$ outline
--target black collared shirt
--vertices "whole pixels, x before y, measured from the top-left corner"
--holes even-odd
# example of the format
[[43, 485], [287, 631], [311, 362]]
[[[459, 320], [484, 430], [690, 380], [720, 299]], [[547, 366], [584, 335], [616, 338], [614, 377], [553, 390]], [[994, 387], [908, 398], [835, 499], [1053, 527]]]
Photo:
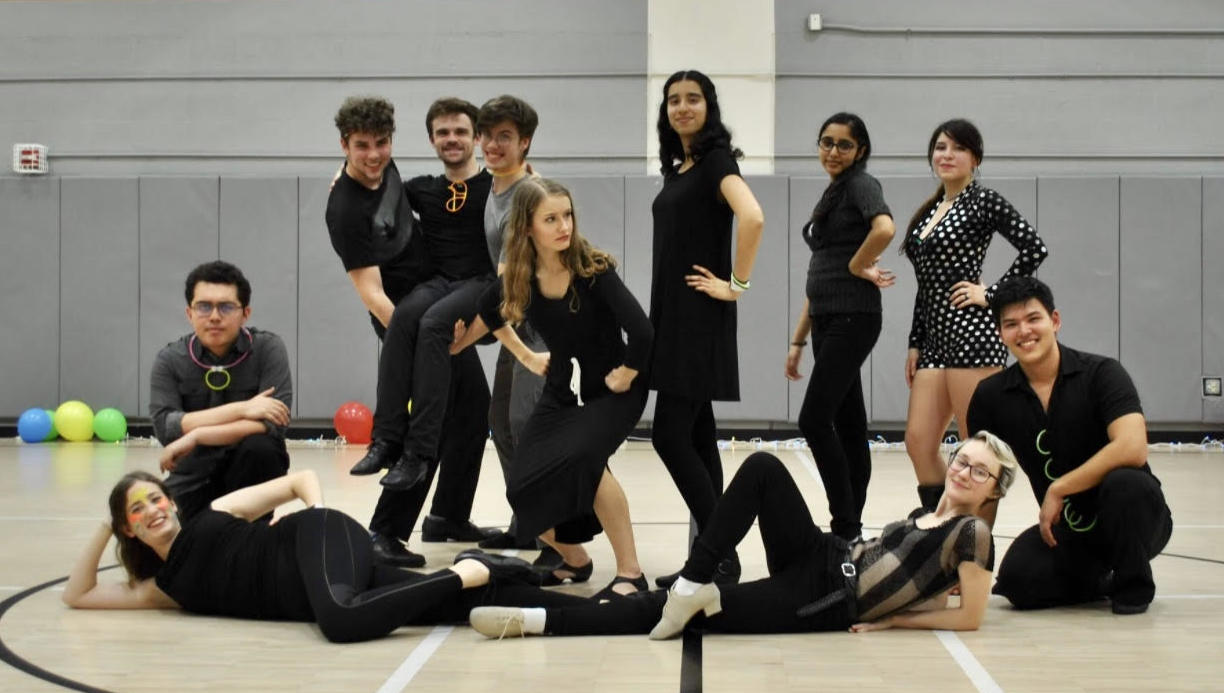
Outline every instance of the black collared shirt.
[[[1037, 503], [1041, 503], [1050, 484], [1065, 473], [1080, 466], [1110, 442], [1107, 430], [1110, 423], [1127, 414], [1142, 413], [1139, 396], [1130, 377], [1118, 361], [1112, 358], [1078, 351], [1059, 344], [1059, 370], [1045, 411], [1019, 365], [1015, 364], [981, 382], [973, 395], [968, 412], [969, 431], [988, 430], [1010, 444], [1030, 481]], [[1096, 524], [1098, 489], [1094, 487], [1069, 497], [1064, 505], [1063, 520], [1071, 530], [1088, 531]], [[1150, 474], [1150, 467], [1145, 463], [1142, 468]]]

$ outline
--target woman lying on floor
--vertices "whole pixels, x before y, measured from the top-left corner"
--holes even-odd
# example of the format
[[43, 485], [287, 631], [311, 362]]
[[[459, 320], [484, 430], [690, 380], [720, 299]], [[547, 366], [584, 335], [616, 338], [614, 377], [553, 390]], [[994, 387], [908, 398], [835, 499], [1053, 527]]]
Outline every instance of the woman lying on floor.
[[[321, 507], [322, 495], [316, 474], [308, 469], [224, 495], [184, 525], [179, 524], [176, 507], [161, 480], [143, 471], [128, 473], [114, 486], [109, 498], [110, 518], [102, 522], [71, 571], [62, 599], [70, 607], [100, 609], [179, 608], [196, 613], [247, 618], [317, 622], [324, 636], [332, 642], [352, 642], [381, 637], [401, 626], [461, 622], [474, 606], [485, 604], [582, 605], [588, 600], [526, 586], [534, 578], [529, 564], [520, 560], [473, 551], [461, 552], [453, 566], [427, 575], [373, 563], [371, 537], [355, 520], [336, 510]], [[97, 583], [98, 563], [112, 535], [118, 540], [117, 555], [128, 576], [126, 583]], [[272, 522], [255, 521], [295, 498], [308, 507]]]
[[[844, 630], [859, 632], [889, 628], [972, 630], [980, 626], [988, 599], [994, 560], [993, 538], [978, 512], [1004, 495], [1014, 478], [1017, 462], [1009, 446], [988, 432], [979, 432], [952, 451], [945, 477], [943, 498], [935, 511], [914, 510], [906, 519], [886, 525], [879, 537], [850, 544], [817, 528], [795, 483], [777, 457], [760, 451], [747, 458], [719, 501], [709, 525], [695, 543], [679, 579], [668, 592], [644, 593], [602, 604], [564, 605], [537, 604], [535, 608], [480, 607], [469, 616], [474, 629], [490, 637], [526, 634], [572, 635], [649, 633], [652, 640], [677, 636], [700, 611], [706, 616], [698, 621], [707, 631], [735, 633], [768, 633]], [[770, 577], [723, 587], [711, 581], [718, 564], [746, 535], [755, 519], [759, 521]], [[948, 592], [959, 585], [961, 600], [956, 607], [946, 606]]]

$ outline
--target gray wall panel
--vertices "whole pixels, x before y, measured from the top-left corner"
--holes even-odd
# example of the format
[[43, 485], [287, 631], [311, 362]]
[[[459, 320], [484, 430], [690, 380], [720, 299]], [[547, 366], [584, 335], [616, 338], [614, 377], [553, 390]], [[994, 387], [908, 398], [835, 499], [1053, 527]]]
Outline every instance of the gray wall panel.
[[1120, 246], [1121, 303], [1120, 320], [1120, 359], [1135, 381], [1149, 421], [1160, 423], [1199, 422], [1203, 412], [1198, 388], [1202, 360], [1201, 205], [1202, 181], [1194, 178], [1122, 178], [1121, 183]]
[[66, 179], [62, 182], [61, 233], [62, 304], [60, 334], [62, 392], [65, 398], [82, 399], [94, 408], [117, 407], [129, 417], [148, 415], [139, 407], [139, 341], [140, 331], [138, 259], [139, 255], [138, 206], [139, 185], [136, 178], [117, 179]]
[[297, 374], [298, 314], [298, 186], [296, 178], [222, 178], [220, 182], [219, 239], [220, 258], [239, 266], [252, 285], [251, 314], [249, 324], [274, 332], [284, 340], [289, 356], [290, 369], [296, 383]]
[[[760, 204], [766, 220], [751, 279], [753, 288], [737, 301], [739, 375], [741, 400], [737, 402], [715, 402], [714, 416], [719, 422], [740, 421], [781, 421], [787, 417], [787, 381], [781, 371], [790, 326], [785, 310], [788, 303], [789, 285], [787, 231], [790, 204], [788, 179], [780, 176], [745, 176], [746, 181]], [[736, 253], [733, 240], [732, 257]]]
[[0, 178], [0, 209], [4, 210], [2, 238], [4, 251], [0, 253], [0, 313], [8, 324], [0, 343], [0, 370], [4, 373], [5, 385], [0, 391], [0, 416], [15, 417], [29, 407], [55, 408], [60, 401], [60, 269], [59, 262], [61, 181], [55, 178]]
[[[662, 178], [658, 176], [627, 176], [625, 180], [625, 280], [628, 287], [649, 314], [653, 248], [653, 221], [651, 205], [662, 186]], [[652, 391], [642, 417], [643, 423], [653, 420], [654, 400], [655, 396]]]
[[625, 182], [623, 176], [589, 177], [558, 176], [557, 180], [569, 188], [572, 195], [580, 233], [596, 247], [612, 253], [620, 264], [621, 277], [625, 277]]
[[298, 311], [298, 379], [295, 383], [298, 417], [331, 419], [339, 405], [348, 400], [362, 401], [373, 410], [376, 402], [375, 387], [377, 376], [377, 339], [372, 329], [368, 315], [330, 243], [324, 218], [330, 178], [302, 178], [299, 182], [298, 246], [299, 250]]
[[931, 177], [880, 177], [886, 200], [892, 212], [897, 230], [893, 241], [882, 257], [880, 263], [882, 267], [893, 270], [897, 278], [895, 285], [882, 292], [882, 306], [883, 310], [881, 335], [872, 353], [871, 405], [870, 418], [874, 425], [884, 423], [897, 424], [906, 421], [909, 392], [904, 379], [904, 367], [917, 283], [912, 264], [899, 252], [910, 217], [923, 201], [933, 193], [937, 184]]
[[199, 264], [218, 258], [218, 179], [214, 177], [142, 177], [139, 181], [140, 275], [140, 412], [148, 416], [149, 375], [155, 356], [164, 345], [191, 331], [185, 312], [184, 282], [191, 269]]
[[1059, 338], [1069, 346], [1114, 357], [1118, 357], [1119, 255], [1118, 235], [1119, 181], [1116, 177], [1095, 178], [1043, 178], [1038, 181], [1038, 198], [1042, 223], [1037, 229], [1051, 251], [1037, 275], [1052, 288], [1063, 323]]
[[[1224, 377], [1224, 265], [1219, 260], [1224, 257], [1224, 178], [1206, 178], [1202, 180], [1203, 190], [1203, 206], [1202, 285], [1203, 307], [1202, 319], [1203, 333], [1203, 352], [1202, 371], [1204, 375]], [[1218, 424], [1224, 423], [1224, 397], [1203, 399], [1203, 422]]]

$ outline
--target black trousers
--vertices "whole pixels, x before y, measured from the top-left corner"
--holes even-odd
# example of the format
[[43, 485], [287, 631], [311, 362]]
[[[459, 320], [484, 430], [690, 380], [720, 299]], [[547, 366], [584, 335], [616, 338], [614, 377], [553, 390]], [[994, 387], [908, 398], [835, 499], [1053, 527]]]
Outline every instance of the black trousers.
[[189, 486], [182, 486], [177, 475], [173, 471], [167, 479], [167, 486], [171, 491], [179, 511], [180, 520], [184, 523], [209, 506], [213, 500], [236, 490], [264, 482], [284, 475], [288, 470], [290, 463], [284, 440], [267, 434], [253, 434], [220, 451], [215, 466], [202, 486], [194, 483]]
[[430, 510], [431, 514], [462, 523], [469, 520], [488, 433], [489, 389], [485, 375], [475, 350], [470, 349], [452, 358], [454, 377], [450, 378], [450, 404], [444, 417], [439, 457], [429, 458], [428, 475], [423, 482], [405, 491], [382, 489], [370, 523], [370, 530], [375, 533], [407, 540], [416, 524], [435, 474], [438, 480]]
[[[1075, 532], [1062, 521], [1052, 527], [1057, 546], [1049, 547], [1043, 542], [1038, 526], [1029, 527], [1015, 539], [1001, 562], [993, 592], [1007, 597], [1017, 609], [1034, 609], [1086, 602], [1108, 597], [1120, 603], [1133, 605], [1150, 603], [1156, 590], [1149, 562], [1167, 545], [1172, 529], [1172, 518], [1158, 480], [1142, 469], [1121, 468], [1108, 473], [1099, 487], [1097, 524], [1088, 532]], [[1112, 581], [1105, 578], [1111, 570], [1113, 574]]]
[[871, 473], [871, 460], [867, 437], [867, 419], [860, 370], [875, 344], [881, 331], [881, 315], [877, 313], [846, 314], [813, 316], [811, 338], [814, 360], [798, 422], [811, 451], [823, 482], [832, 519], [830, 525], [832, 532], [850, 541], [862, 532], [861, 518]]
[[381, 336], [383, 343], [379, 361], [376, 393], [377, 401], [374, 413], [372, 435], [374, 439], [401, 443], [408, 429], [407, 405], [412, 395], [412, 381], [419, 326], [422, 318], [432, 306], [447, 295], [448, 282], [444, 278], [435, 277], [417, 285], [409, 294], [398, 301], [389, 324]]
[[652, 444], [676, 485], [699, 529], [703, 531], [723, 488], [723, 472], [717, 444], [716, 427], [711, 401], [700, 401], [666, 393], [658, 392], [652, 428]]
[[[736, 473], [696, 542], [681, 574], [687, 579], [709, 583], [720, 559], [736, 548], [757, 519], [766, 553], [769, 578], [720, 587], [722, 612], [712, 617], [697, 616], [696, 625], [711, 631], [733, 633], [772, 633], [841, 630], [851, 626], [846, 611], [835, 606], [807, 618], [798, 618], [796, 610], [844, 586], [844, 578], [831, 567], [840, 564], [843, 554], [832, 536], [821, 532], [813, 521], [800, 492], [781, 462], [770, 453], [758, 452], [748, 457]], [[659, 621], [667, 592], [653, 591], [597, 605], [548, 607], [545, 630], [555, 635], [628, 634], [648, 632]]]
[[[447, 415], [453, 410], [450, 406], [452, 363], [449, 347], [453, 340], [456, 321], [462, 320], [469, 325], [476, 312], [477, 300], [494, 278], [485, 276], [462, 280], [452, 280], [436, 277], [426, 283], [440, 288], [444, 295], [425, 311], [420, 318], [412, 367], [411, 392], [413, 407], [404, 441], [405, 451], [427, 460], [436, 460], [439, 455], [440, 440]], [[476, 406], [476, 402], [464, 402], [463, 406]], [[483, 406], [487, 410], [487, 400]]]
[[324, 636], [331, 642], [356, 642], [384, 636], [400, 626], [466, 622], [471, 608], [483, 605], [576, 605], [588, 601], [582, 598], [520, 585], [497, 585], [465, 590], [458, 575], [448, 569], [424, 575], [374, 563], [369, 537], [358, 523], [339, 511], [324, 508], [304, 511], [297, 530], [297, 562], [315, 620]]

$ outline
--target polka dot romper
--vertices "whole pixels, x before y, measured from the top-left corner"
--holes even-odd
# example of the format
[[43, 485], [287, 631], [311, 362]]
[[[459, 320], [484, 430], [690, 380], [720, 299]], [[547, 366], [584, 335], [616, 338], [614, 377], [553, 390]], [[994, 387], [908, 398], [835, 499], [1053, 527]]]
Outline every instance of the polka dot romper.
[[[959, 310], [950, 303], [953, 284], [962, 281], [979, 283], [984, 257], [995, 232], [1003, 235], [1020, 253], [1000, 280], [1015, 276], [1031, 275], [1049, 253], [1031, 225], [996, 191], [983, 187], [974, 181], [958, 195], [944, 217], [923, 240], [921, 233], [933, 216], [938, 205], [934, 205], [922, 221], [910, 230], [905, 251], [914, 266], [918, 284], [908, 345], [921, 351], [917, 368], [970, 368], [1004, 366], [1008, 352], [999, 339], [989, 309], [975, 304]], [[998, 283], [987, 288], [987, 299], [992, 296]]]

